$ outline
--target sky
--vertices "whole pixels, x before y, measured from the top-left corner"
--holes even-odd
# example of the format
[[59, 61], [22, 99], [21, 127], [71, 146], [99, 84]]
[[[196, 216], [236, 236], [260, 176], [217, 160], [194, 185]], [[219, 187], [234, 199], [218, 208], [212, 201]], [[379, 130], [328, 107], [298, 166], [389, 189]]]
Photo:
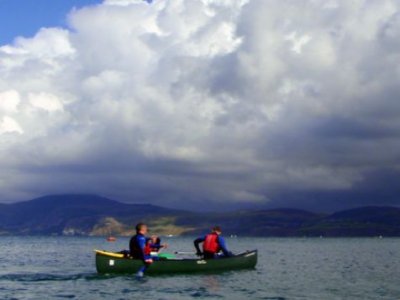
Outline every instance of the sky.
[[101, 0], [59, 0], [55, 1], [43, 0], [0, 0], [0, 45], [12, 43], [15, 38], [20, 36], [27, 37], [32, 37], [41, 27], [67, 27], [67, 14], [73, 9], [78, 9], [89, 5], [98, 4], [102, 2]]
[[292, 207], [317, 211], [330, 211], [366, 205], [400, 205], [400, 2], [396, 0], [304, 0], [300, 1], [284, 0], [119, 0], [89, 1], [0, 0], [0, 202], [11, 203], [49, 194], [82, 193], [97, 194], [128, 203], [149, 203], [170, 207], [199, 210], [222, 210], [244, 208]]

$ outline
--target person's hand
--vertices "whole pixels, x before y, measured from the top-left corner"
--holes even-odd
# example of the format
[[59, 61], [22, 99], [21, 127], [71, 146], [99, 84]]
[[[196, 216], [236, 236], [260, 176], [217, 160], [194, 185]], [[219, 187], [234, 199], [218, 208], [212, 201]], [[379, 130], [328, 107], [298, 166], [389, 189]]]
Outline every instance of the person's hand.
[[166, 244], [162, 244], [162, 248], [168, 248], [168, 244], [164, 243]]
[[152, 264], [153, 263], [153, 259], [146, 259], [145, 262], [147, 264]]

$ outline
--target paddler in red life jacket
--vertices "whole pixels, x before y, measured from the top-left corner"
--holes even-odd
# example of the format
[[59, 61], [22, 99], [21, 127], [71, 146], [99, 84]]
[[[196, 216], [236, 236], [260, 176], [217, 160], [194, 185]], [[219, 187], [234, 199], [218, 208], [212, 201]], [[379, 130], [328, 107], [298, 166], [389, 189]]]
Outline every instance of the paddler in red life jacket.
[[[221, 235], [222, 231], [218, 225], [212, 228], [212, 232], [203, 237], [198, 238], [194, 241], [194, 245], [196, 249], [196, 255], [202, 256], [206, 259], [216, 258], [221, 257], [227, 257], [232, 256], [232, 252], [228, 251], [224, 239]], [[199, 244], [203, 242], [203, 251], [204, 252], [200, 251]], [[222, 255], [218, 254], [222, 251]]]

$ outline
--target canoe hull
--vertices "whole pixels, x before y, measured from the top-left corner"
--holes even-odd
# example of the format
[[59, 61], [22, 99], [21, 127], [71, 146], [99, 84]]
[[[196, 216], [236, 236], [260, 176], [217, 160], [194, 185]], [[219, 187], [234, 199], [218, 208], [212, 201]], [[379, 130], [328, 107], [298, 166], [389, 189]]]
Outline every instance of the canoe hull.
[[[154, 261], [145, 273], [151, 275], [160, 274], [187, 273], [197, 273], [218, 272], [231, 270], [248, 269], [255, 268], [257, 261], [257, 250], [253, 250], [228, 258], [210, 259], [206, 260], [202, 259], [169, 259]], [[98, 273], [103, 274], [134, 274], [143, 266], [143, 262], [141, 260], [118, 257], [107, 255], [107, 252], [96, 252], [96, 268]]]

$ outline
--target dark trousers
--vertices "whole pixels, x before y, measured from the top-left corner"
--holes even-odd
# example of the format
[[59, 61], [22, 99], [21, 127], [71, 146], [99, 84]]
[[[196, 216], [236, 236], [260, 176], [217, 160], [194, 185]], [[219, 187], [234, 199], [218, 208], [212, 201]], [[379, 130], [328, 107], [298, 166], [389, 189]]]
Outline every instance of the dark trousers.
[[211, 259], [215, 258], [215, 253], [209, 252], [205, 252], [203, 253], [204, 255], [204, 259]]

